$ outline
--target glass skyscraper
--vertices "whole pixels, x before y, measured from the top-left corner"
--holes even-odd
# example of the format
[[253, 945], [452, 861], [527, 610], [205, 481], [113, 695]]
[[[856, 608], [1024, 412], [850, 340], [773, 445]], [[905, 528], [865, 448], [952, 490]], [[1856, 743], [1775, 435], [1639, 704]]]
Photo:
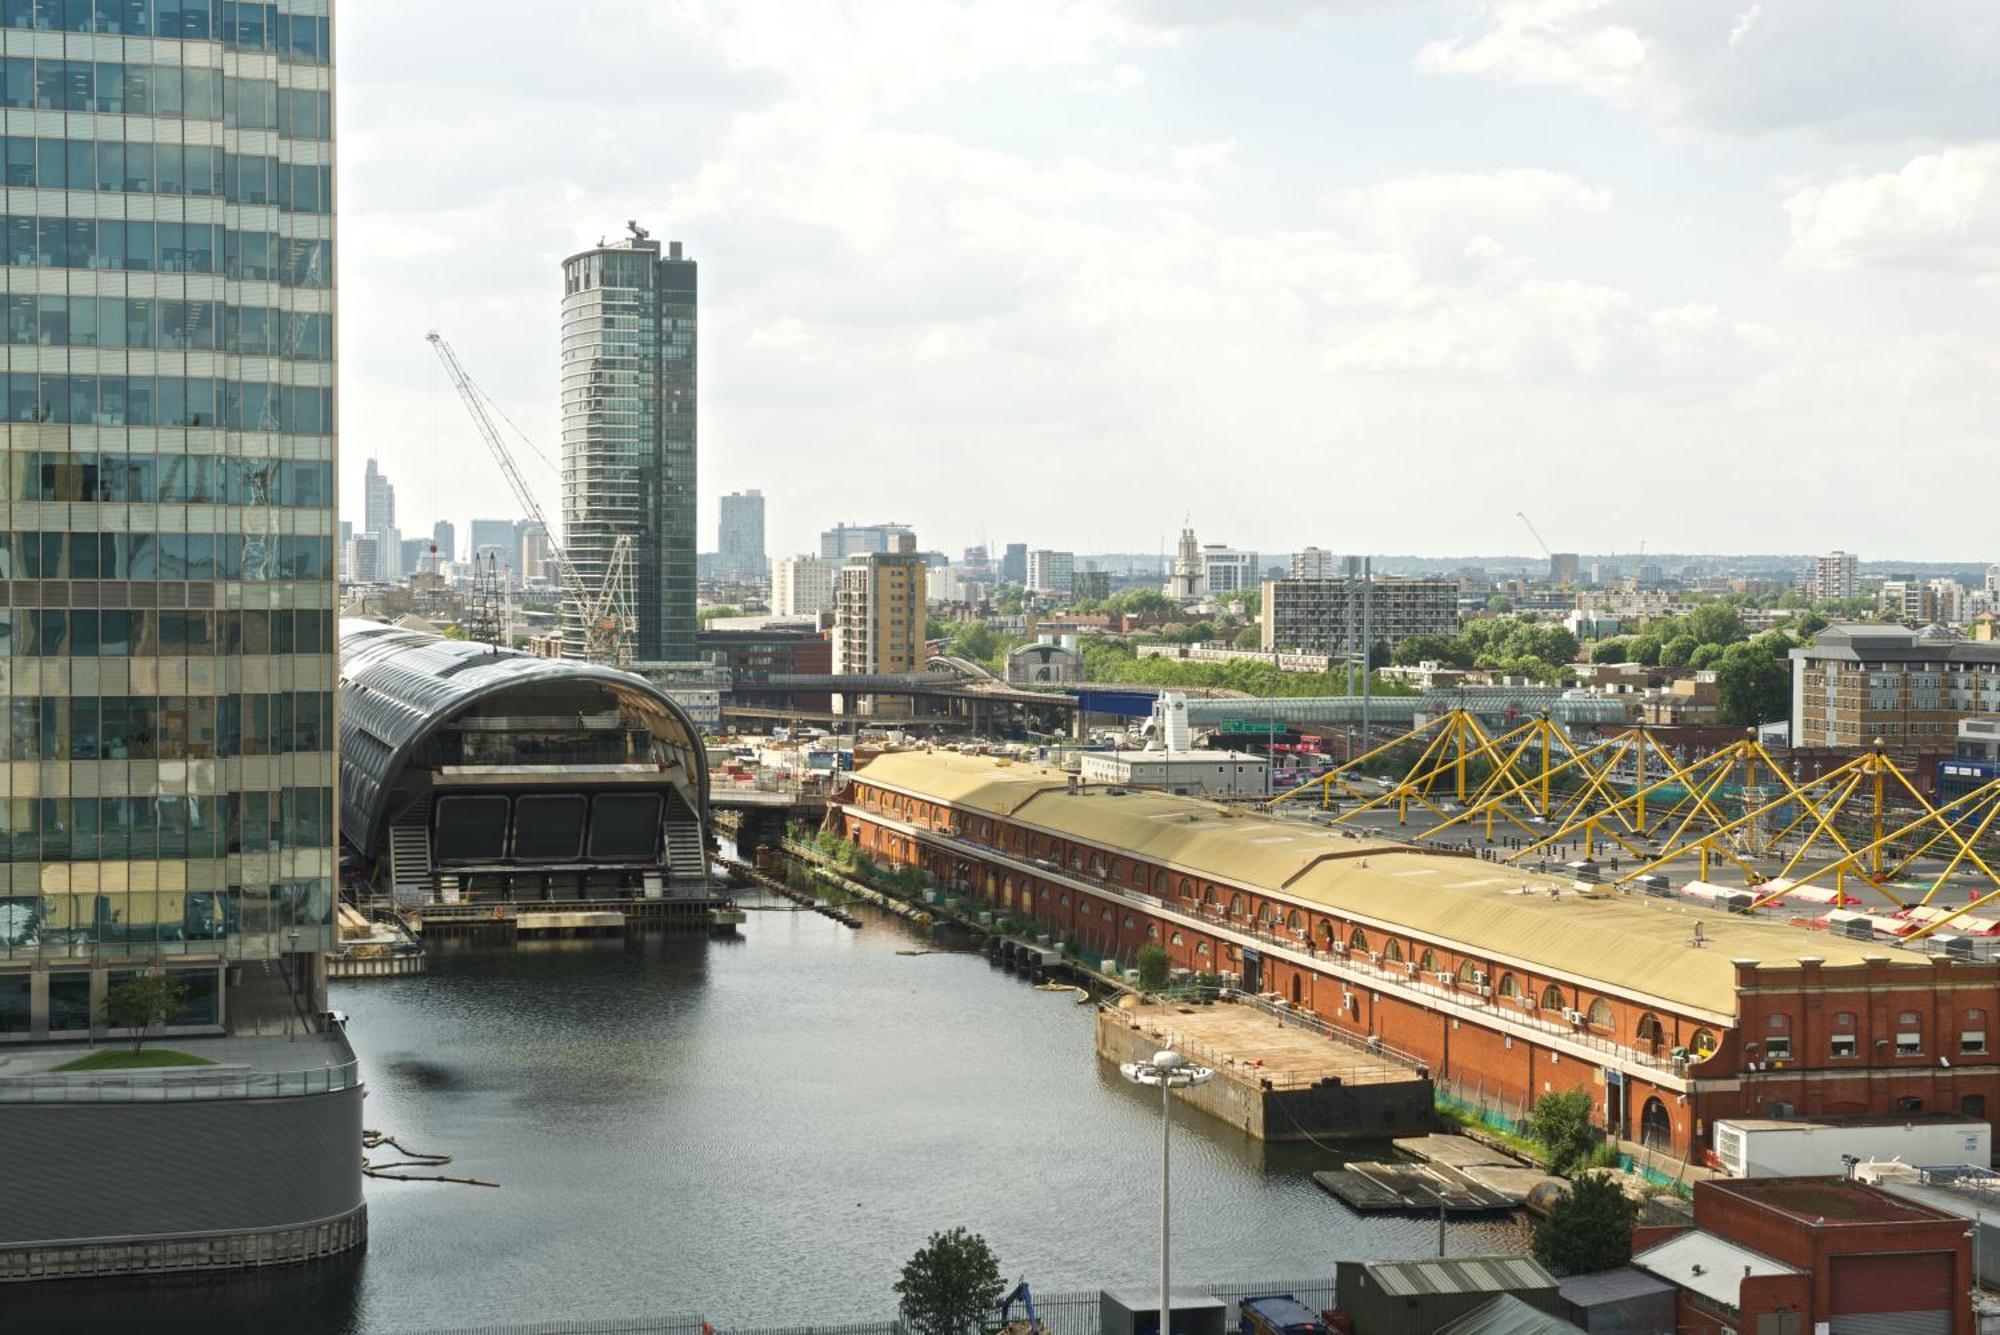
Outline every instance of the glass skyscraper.
[[[634, 567], [627, 591], [636, 615], [633, 656], [639, 662], [687, 662], [696, 659], [696, 264], [675, 241], [665, 249], [635, 225], [629, 238], [574, 255], [564, 262], [561, 369], [563, 440], [563, 543], [585, 585], [594, 591], [600, 586], [619, 535], [634, 539]], [[582, 612], [566, 598], [563, 611], [564, 655], [584, 655]]]
[[234, 964], [313, 996], [321, 992], [336, 873], [333, 782], [335, 448], [334, 119], [330, 0], [0, 0], [0, 110], [4, 110], [4, 473], [0, 478], [0, 665], [7, 751], [0, 792], [0, 1040], [81, 1035], [102, 1024], [103, 995], [123, 974], [165, 966], [188, 988], [179, 1026], [225, 1024]]

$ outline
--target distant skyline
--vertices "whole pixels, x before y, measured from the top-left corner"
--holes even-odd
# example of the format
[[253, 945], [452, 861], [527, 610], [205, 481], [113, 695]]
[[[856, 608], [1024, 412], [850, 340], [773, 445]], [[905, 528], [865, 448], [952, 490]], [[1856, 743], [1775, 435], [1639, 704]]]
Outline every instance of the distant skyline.
[[[1517, 548], [1523, 508], [1555, 549], [1859, 550], [1867, 560], [1986, 562], [2000, 547], [1970, 504], [1996, 455], [1992, 386], [2000, 369], [2000, 99], [2000, 7], [1975, 0], [1885, 6], [1860, 0], [1512, 0], [1491, 4], [1286, 0], [1249, 9], [1199, 0], [1008, 0], [1007, 4], [647, 5], [576, 0], [552, 26], [545, 7], [485, 0], [342, 11], [342, 513], [357, 518], [368, 454], [394, 479], [405, 526], [517, 512], [421, 339], [434, 325], [547, 458], [559, 457], [556, 364], [561, 258], [636, 219], [704, 265], [700, 546], [713, 550], [719, 494], [762, 488], [772, 556], [808, 550], [835, 520], [911, 522], [925, 548], [1019, 541], [1062, 549], [1157, 551], [1189, 512], [1203, 541], [1276, 549], [1450, 552]], [[524, 449], [521, 464], [556, 514], [556, 475]], [[651, 125], [639, 148], [614, 125]]]

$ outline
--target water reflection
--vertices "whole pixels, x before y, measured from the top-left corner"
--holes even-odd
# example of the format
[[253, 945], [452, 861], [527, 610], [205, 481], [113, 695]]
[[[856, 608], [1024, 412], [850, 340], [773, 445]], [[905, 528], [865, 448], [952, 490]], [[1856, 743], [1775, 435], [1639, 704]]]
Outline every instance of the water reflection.
[[[1158, 1103], [1094, 1058], [1091, 1013], [1060, 993], [1037, 992], [973, 956], [895, 954], [913, 943], [899, 923], [874, 916], [857, 932], [811, 913], [751, 912], [738, 941], [664, 935], [441, 952], [426, 977], [349, 983], [336, 990], [370, 1086], [365, 1121], [415, 1149], [455, 1154], [449, 1173], [501, 1182], [500, 1190], [371, 1181], [371, 1245], [365, 1260], [265, 1275], [8, 1292], [8, 1314], [25, 1330], [138, 1328], [205, 1332], [390, 1332], [472, 1324], [698, 1312], [719, 1325], [854, 1321], [889, 1313], [894, 1273], [930, 1231], [962, 1223], [987, 1235], [1008, 1269], [1047, 1290], [1145, 1282], [1155, 1271]], [[1435, 1247], [1434, 1221], [1355, 1218], [1311, 1185], [1309, 1173], [1337, 1161], [1313, 1147], [1266, 1147], [1184, 1110], [1176, 1133], [1176, 1268], [1191, 1280], [1329, 1274], [1337, 1257], [1425, 1255]], [[1518, 1247], [1513, 1223], [1453, 1223], [1454, 1252]]]

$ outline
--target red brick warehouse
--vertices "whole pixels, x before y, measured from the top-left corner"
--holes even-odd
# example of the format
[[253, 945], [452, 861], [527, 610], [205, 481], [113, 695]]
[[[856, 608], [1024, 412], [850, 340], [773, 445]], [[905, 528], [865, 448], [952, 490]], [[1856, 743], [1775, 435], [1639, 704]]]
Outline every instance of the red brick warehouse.
[[1952, 1112], [1985, 1118], [2000, 1085], [1987, 1027], [2000, 998], [2000, 963], [1961, 961], [1509, 868], [1452, 853], [1368, 839], [1186, 797], [1075, 784], [1061, 771], [954, 752], [884, 754], [856, 776], [835, 816], [844, 834], [881, 861], [923, 869], [941, 882], [1075, 940], [1082, 953], [1130, 961], [1147, 941], [1164, 943], [1176, 967], [1228, 976], [1250, 990], [1275, 993], [1337, 1025], [1420, 1057], [1447, 1088], [1520, 1105], [1549, 1090], [1588, 1089], [1607, 1129], [1684, 1155], [1705, 1152], [1714, 1120], [1721, 1117]]

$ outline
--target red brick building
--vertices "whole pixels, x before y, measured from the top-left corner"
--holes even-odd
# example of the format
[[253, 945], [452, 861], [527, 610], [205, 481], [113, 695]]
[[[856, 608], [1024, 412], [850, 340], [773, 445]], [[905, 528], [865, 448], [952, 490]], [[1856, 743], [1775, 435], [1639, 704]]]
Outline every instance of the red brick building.
[[1217, 974], [1422, 1059], [1445, 1091], [1519, 1106], [1558, 1088], [1590, 1090], [1604, 1126], [1625, 1137], [1699, 1157], [1717, 1117], [1949, 1112], [1984, 1118], [2000, 1096], [2000, 1069], [1988, 1030], [2000, 998], [2000, 963], [1952, 962], [1913, 951], [1523, 871], [1444, 851], [1413, 848], [1167, 794], [1080, 786], [1056, 770], [952, 753], [908, 752], [882, 755], [856, 776], [833, 818], [876, 859], [912, 867], [1073, 944], [1086, 957], [1131, 961], [1146, 942], [1164, 944], [1176, 968]]
[[1676, 1330], [1683, 1335], [1809, 1335], [1821, 1329], [1832, 1335], [1970, 1335], [1975, 1329], [1970, 1303], [1974, 1260], [1967, 1220], [1840, 1178], [1765, 1178], [1703, 1182], [1695, 1186], [1693, 1228], [1643, 1228], [1635, 1232], [1633, 1266], [1675, 1285], [1677, 1292]]

